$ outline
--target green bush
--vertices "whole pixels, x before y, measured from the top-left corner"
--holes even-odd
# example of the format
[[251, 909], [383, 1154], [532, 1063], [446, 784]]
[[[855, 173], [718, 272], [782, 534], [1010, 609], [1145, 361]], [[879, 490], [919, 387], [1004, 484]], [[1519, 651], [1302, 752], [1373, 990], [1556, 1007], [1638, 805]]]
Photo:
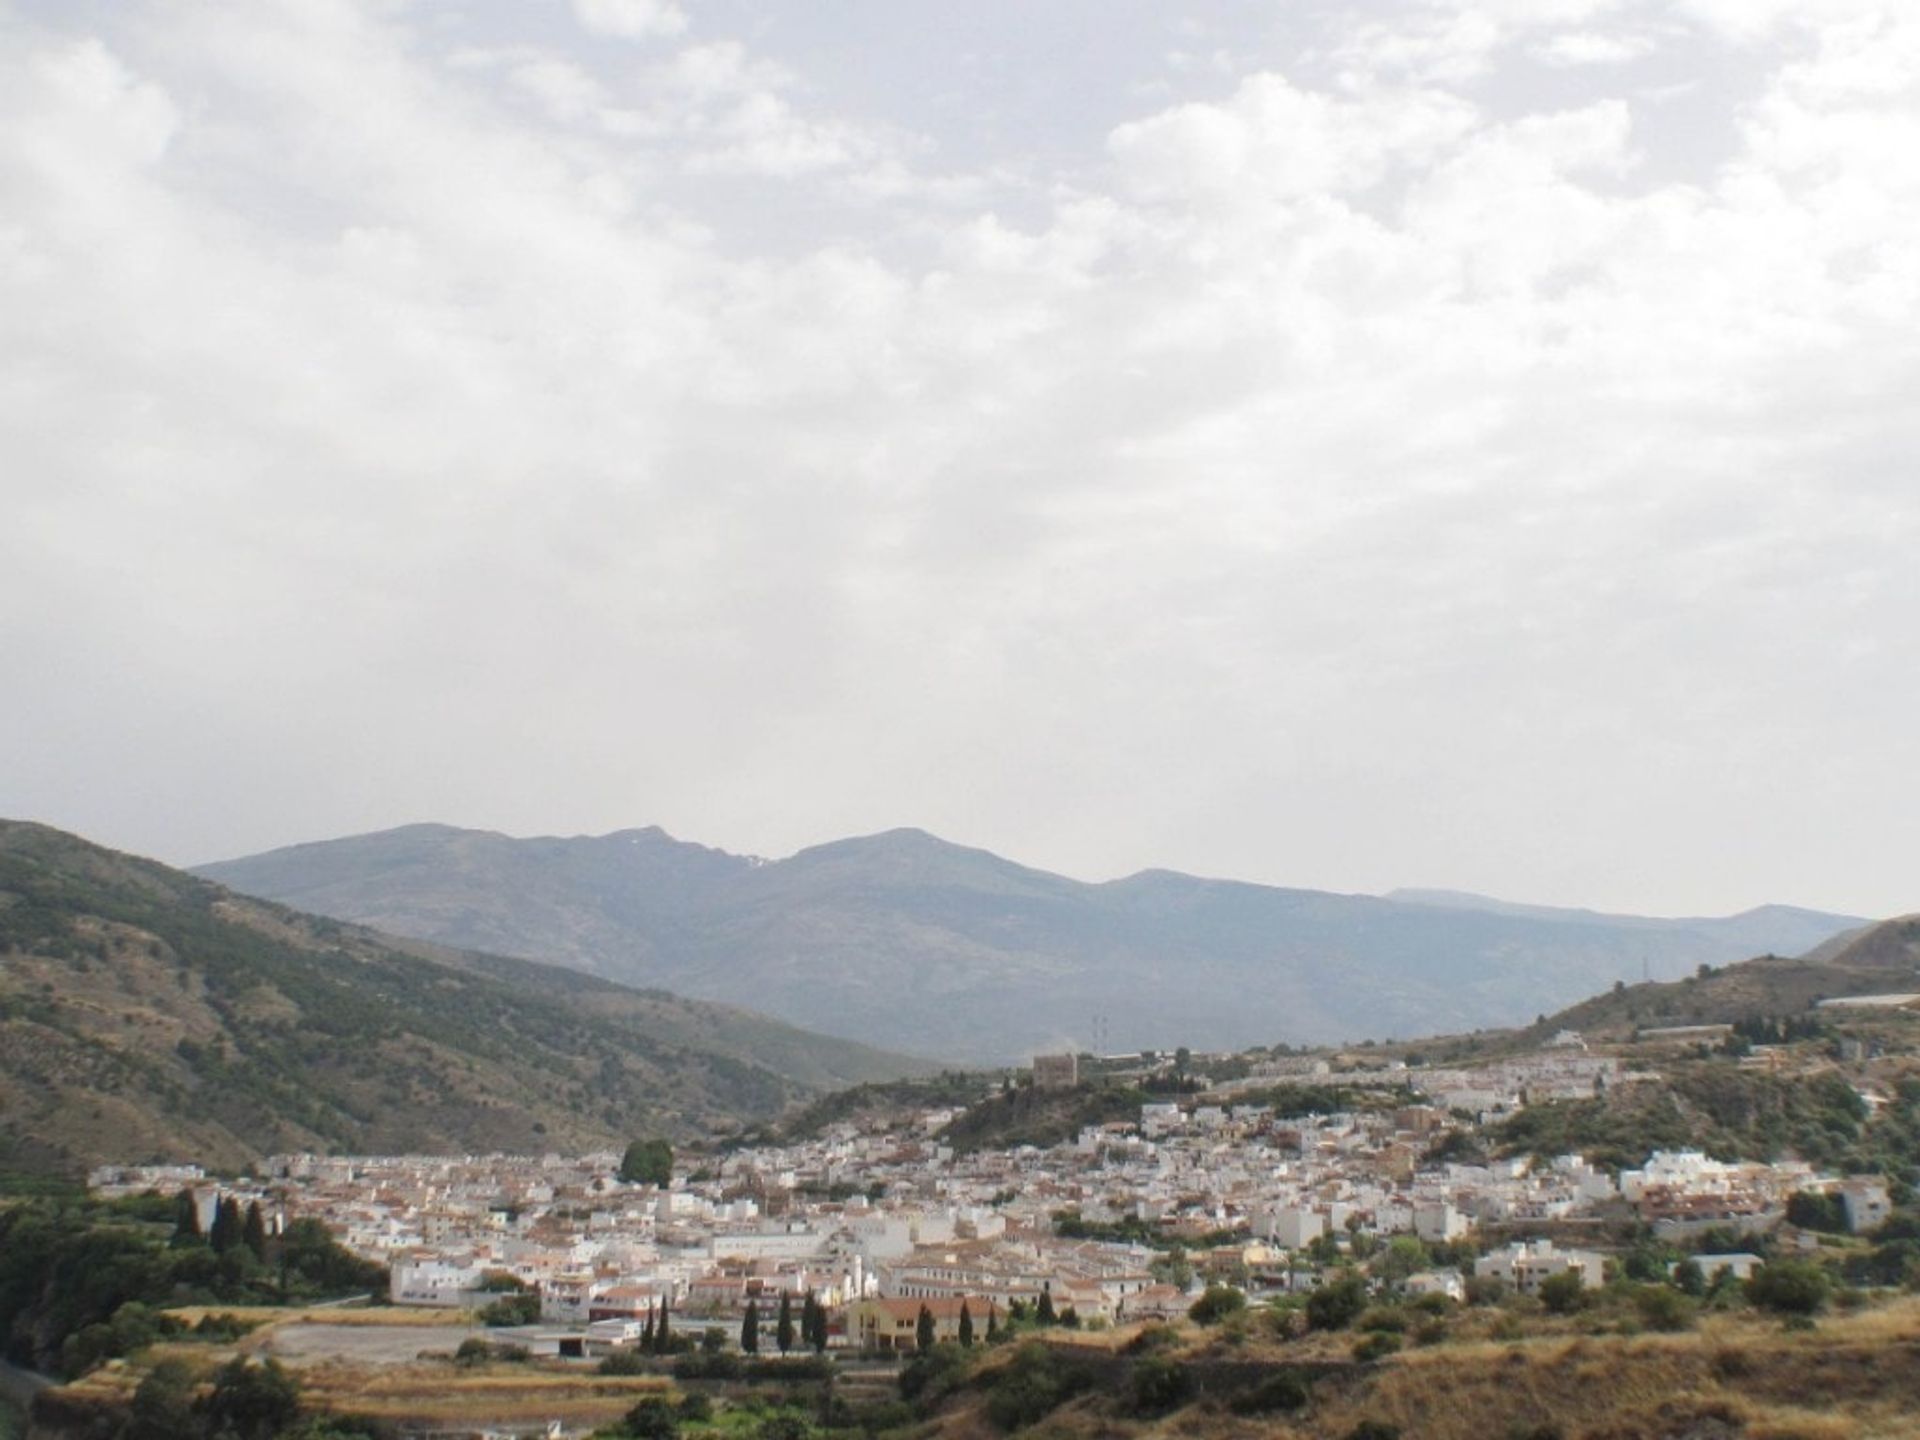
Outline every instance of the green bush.
[[1823, 1308], [1831, 1289], [1831, 1283], [1825, 1272], [1817, 1266], [1806, 1261], [1788, 1259], [1771, 1262], [1760, 1267], [1747, 1282], [1746, 1292], [1751, 1304], [1782, 1315], [1810, 1316]]
[[1351, 1324], [1366, 1308], [1367, 1294], [1364, 1281], [1357, 1274], [1348, 1274], [1342, 1278], [1323, 1285], [1311, 1293], [1306, 1304], [1306, 1312], [1310, 1327], [1317, 1331], [1341, 1330]]
[[1632, 1301], [1641, 1322], [1648, 1329], [1666, 1332], [1675, 1332], [1689, 1329], [1694, 1323], [1695, 1307], [1687, 1297], [1675, 1289], [1659, 1285], [1636, 1286], [1632, 1292]]
[[1584, 1307], [1587, 1301], [1584, 1279], [1579, 1271], [1567, 1270], [1552, 1275], [1541, 1281], [1537, 1290], [1538, 1297], [1549, 1312], [1559, 1315], [1570, 1314]]
[[1249, 1390], [1235, 1397], [1230, 1407], [1238, 1415], [1255, 1415], [1276, 1412], [1292, 1412], [1305, 1407], [1310, 1398], [1310, 1387], [1306, 1378], [1292, 1371], [1281, 1370], [1265, 1378]]
[[1043, 1343], [1029, 1342], [1019, 1346], [1009, 1363], [993, 1375], [986, 1405], [987, 1416], [999, 1428], [1009, 1432], [1035, 1423], [1091, 1383], [1086, 1372]]
[[1374, 1332], [1363, 1335], [1355, 1344], [1352, 1353], [1355, 1360], [1362, 1363], [1369, 1363], [1398, 1352], [1402, 1347], [1402, 1341], [1399, 1335], [1385, 1332]]
[[1245, 1310], [1248, 1302], [1244, 1293], [1236, 1288], [1223, 1285], [1210, 1285], [1188, 1310], [1189, 1317], [1200, 1325], [1209, 1327]]
[[1191, 1373], [1185, 1365], [1167, 1355], [1152, 1355], [1140, 1361], [1134, 1368], [1131, 1390], [1132, 1407], [1136, 1413], [1144, 1415], [1162, 1414], [1180, 1407], [1192, 1399], [1197, 1387]]

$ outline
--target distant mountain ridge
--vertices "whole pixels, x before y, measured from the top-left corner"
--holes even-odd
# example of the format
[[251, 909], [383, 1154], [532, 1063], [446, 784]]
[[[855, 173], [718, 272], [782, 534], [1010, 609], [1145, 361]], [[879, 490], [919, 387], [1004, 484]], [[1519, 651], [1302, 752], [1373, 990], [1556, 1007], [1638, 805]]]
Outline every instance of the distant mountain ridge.
[[1372, 897], [1211, 880], [1155, 869], [1105, 883], [1082, 883], [909, 829], [830, 842], [767, 862], [673, 839], [655, 826], [598, 836], [519, 838], [440, 825], [415, 825], [202, 866], [195, 872], [242, 891], [401, 934], [544, 960], [624, 981], [753, 1006], [810, 1028], [953, 1060], [1000, 1061], [1104, 1036], [1110, 1050], [1184, 1044], [1217, 1048], [1423, 1034], [1522, 1023], [1620, 979], [1675, 975], [1768, 951], [1799, 953], [1862, 921], [1775, 906], [1724, 919], [1661, 920], [1519, 906], [1462, 896]]
[[697, 1136], [771, 1118], [788, 1104], [854, 1083], [925, 1072], [925, 1063], [812, 1033], [740, 1009], [621, 986], [583, 973], [388, 936], [232, 893], [217, 884], [38, 825], [0, 821], [0, 1170], [72, 1170], [93, 1162], [183, 1158], [234, 1167], [271, 1150], [387, 1151], [586, 1150], [649, 1134]]

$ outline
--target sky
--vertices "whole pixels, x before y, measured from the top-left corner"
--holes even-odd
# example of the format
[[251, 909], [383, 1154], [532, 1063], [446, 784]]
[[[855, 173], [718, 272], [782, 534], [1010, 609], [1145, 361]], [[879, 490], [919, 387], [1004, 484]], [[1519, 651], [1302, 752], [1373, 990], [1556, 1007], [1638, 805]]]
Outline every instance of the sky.
[[764, 856], [905, 824], [1086, 879], [1151, 867], [1350, 892], [1440, 885], [1544, 903], [1697, 915], [1780, 901], [1880, 916], [1920, 907], [1920, 10], [1871, 0], [1388, 0], [1168, 5], [1140, 0], [549, 0], [0, 0], [0, 810], [181, 864], [427, 819], [534, 835], [660, 824], [679, 837]]

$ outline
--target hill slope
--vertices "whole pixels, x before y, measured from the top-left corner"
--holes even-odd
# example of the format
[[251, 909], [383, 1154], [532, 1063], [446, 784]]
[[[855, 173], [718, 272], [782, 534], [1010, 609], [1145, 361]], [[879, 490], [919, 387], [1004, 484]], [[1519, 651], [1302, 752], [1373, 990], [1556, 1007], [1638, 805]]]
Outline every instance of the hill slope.
[[301, 914], [41, 826], [0, 821], [0, 1168], [67, 1169], [102, 1160], [189, 1157], [229, 1166], [278, 1148], [365, 1151], [594, 1148], [657, 1129], [680, 1136], [760, 1118], [819, 1090], [914, 1071], [918, 1062], [796, 1030], [761, 1016], [512, 959], [448, 951]]
[[1562, 1028], [1593, 1036], [1624, 1036], [1639, 1028], [1728, 1023], [1757, 1018], [1783, 1018], [1801, 1014], [1825, 998], [1893, 993], [1920, 993], [1920, 919], [1920, 915], [1897, 918], [1855, 930], [1798, 958], [1769, 955], [1674, 981], [1635, 984], [1594, 996], [1547, 1018], [1527, 1033], [1537, 1039]]
[[1213, 1047], [1421, 1034], [1524, 1022], [1616, 978], [1680, 974], [1768, 949], [1803, 951], [1858, 921], [1777, 907], [1726, 920], [1661, 920], [1474, 904], [1353, 896], [1205, 880], [1159, 870], [1100, 885], [1069, 880], [910, 830], [830, 843], [769, 864], [678, 841], [653, 828], [595, 837], [521, 839], [442, 826], [413, 826], [205, 866], [199, 872], [240, 890], [409, 935], [513, 953], [703, 997], [749, 1004], [813, 1028], [956, 1059], [1001, 1060], [1089, 1039], [1091, 1016], [1104, 1015], [1113, 1049], [1190, 1044]]

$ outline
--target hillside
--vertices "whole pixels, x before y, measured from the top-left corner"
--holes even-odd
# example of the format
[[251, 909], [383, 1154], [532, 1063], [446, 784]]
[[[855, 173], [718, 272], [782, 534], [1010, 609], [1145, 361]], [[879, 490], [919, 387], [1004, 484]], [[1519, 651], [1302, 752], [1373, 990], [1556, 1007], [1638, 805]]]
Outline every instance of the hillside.
[[1590, 1036], [1620, 1038], [1642, 1029], [1800, 1015], [1825, 998], [1886, 993], [1920, 993], [1920, 916], [1906, 916], [1855, 930], [1798, 958], [1769, 955], [1673, 981], [1633, 984], [1599, 994], [1550, 1016], [1526, 1032], [1525, 1039], [1537, 1040], [1565, 1028]]
[[680, 1137], [760, 1119], [824, 1089], [913, 1072], [917, 1062], [800, 1031], [762, 1016], [511, 959], [439, 950], [233, 895], [215, 884], [36, 825], [0, 821], [0, 1170], [69, 1170], [95, 1162], [179, 1157], [230, 1167], [275, 1149], [351, 1151], [588, 1150], [656, 1129]]
[[1473, 897], [1380, 898], [1216, 881], [1157, 870], [1102, 884], [1080, 883], [910, 829], [830, 843], [769, 863], [675, 840], [656, 828], [589, 837], [528, 839], [422, 824], [205, 866], [197, 872], [239, 890], [396, 933], [545, 960], [635, 984], [753, 1006], [810, 1028], [956, 1060], [1001, 1061], [1092, 1039], [1092, 1016], [1104, 1016], [1107, 1049], [1324, 1042], [1524, 1023], [1616, 979], [1680, 975], [1768, 950], [1798, 954], [1859, 921], [1775, 906], [1725, 919], [1668, 920], [1510, 906]]

